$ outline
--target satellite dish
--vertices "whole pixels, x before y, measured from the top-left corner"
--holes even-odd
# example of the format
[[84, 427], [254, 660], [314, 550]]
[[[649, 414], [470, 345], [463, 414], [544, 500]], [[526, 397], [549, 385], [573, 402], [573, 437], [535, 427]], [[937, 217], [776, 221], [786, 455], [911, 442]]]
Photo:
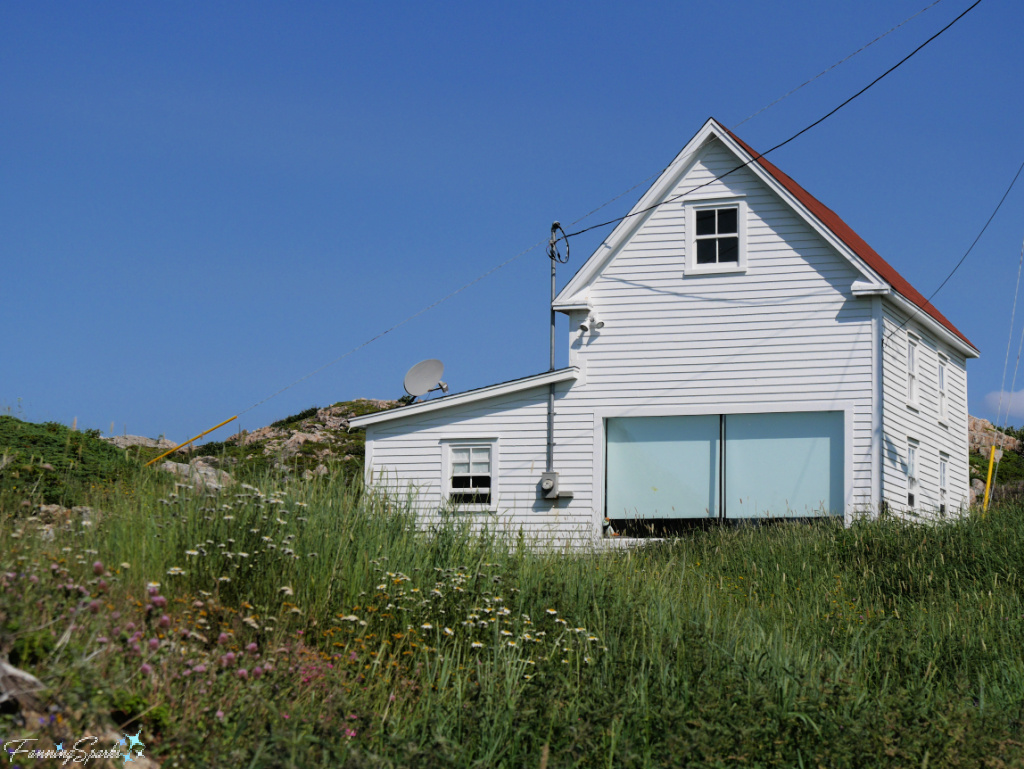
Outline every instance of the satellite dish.
[[407, 373], [404, 380], [404, 388], [409, 395], [416, 397], [423, 395], [436, 389], [440, 389], [447, 393], [447, 384], [440, 380], [444, 370], [444, 364], [438, 359], [428, 359], [415, 364]]

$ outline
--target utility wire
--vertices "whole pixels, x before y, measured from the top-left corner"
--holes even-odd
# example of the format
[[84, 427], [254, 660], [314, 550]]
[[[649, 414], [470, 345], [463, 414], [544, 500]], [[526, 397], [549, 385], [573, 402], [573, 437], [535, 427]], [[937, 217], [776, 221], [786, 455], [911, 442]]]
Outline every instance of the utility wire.
[[823, 122], [863, 94], [902, 65], [954, 25], [968, 13], [983, 1], [976, 0], [968, 8], [898, 62], [829, 112], [780, 143], [722, 174], [704, 183], [640, 210], [570, 233], [565, 238], [571, 238], [601, 227], [616, 224], [629, 218], [643, 214], [705, 187], [734, 173], [763, 158], [769, 154], [785, 146]]
[[[1003, 397], [1005, 392], [1005, 378], [1014, 326], [1014, 319], [1020, 285], [1021, 269], [1024, 265], [1024, 242], [1022, 242], [1015, 292], [1008, 337], [1008, 344], [1000, 390], [1000, 396], [996, 424], [997, 430], [999, 428]], [[1003, 449], [1003, 439], [1009, 418], [1017, 375], [1022, 351], [1024, 347], [1024, 326], [1022, 326], [1020, 342], [1005, 415], [1000, 433], [999, 446], [1001, 453]], [[996, 485], [1001, 458], [1001, 454], [996, 460], [992, 483], [992, 489]]]
[[872, 40], [857, 50], [832, 65], [805, 82], [786, 93], [750, 115], [732, 127], [734, 130], [770, 108], [823, 76], [855, 56], [933, 7], [942, 0], [935, 0], [932, 3]]
[[[931, 305], [931, 301], [950, 280], [972, 251], [993, 220], [1024, 170], [1024, 162], [1023, 160], [1013, 179], [990, 216], [970, 246], [947, 276], [925, 301], [925, 305]], [[888, 343], [892, 336], [902, 329], [915, 317], [920, 313], [922, 307], [915, 307], [914, 311], [902, 322], [886, 336], [884, 343]]]
[[[476, 278], [341, 355], [239, 412], [238, 416], [253, 410], [286, 391], [355, 353], [408, 323], [544, 244], [547, 239], [542, 239], [514, 256], [500, 263]], [[968, 9], [903, 59], [864, 88], [824, 116], [788, 139], [749, 161], [716, 178], [723, 178], [789, 143], [826, 119], [859, 96], [914, 55], [929, 43], [948, 29], [982, 1], [976, 0]], [[835, 64], [807, 82], [812, 82], [920, 14], [937, 4], [941, 0], [936, 0], [932, 4]], [[647, 209], [578, 231], [561, 237], [567, 242], [569, 238], [649, 210], [709, 184], [717, 179], [713, 180]], [[572, 222], [569, 226], [574, 226], [662, 173], [663, 169]], [[749, 120], [803, 87], [805, 83], [781, 97], [744, 120], [739, 125]]]

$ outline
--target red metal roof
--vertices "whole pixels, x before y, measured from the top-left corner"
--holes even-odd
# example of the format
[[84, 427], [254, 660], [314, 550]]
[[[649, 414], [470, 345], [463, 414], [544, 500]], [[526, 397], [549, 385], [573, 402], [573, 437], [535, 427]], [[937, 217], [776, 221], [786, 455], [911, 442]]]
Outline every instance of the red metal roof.
[[779, 183], [792, 194], [826, 227], [840, 240], [889, 283], [892, 289], [922, 310], [972, 348], [978, 350], [959, 330], [885, 260], [858, 235], [834, 212], [823, 204], [791, 178], [754, 150], [731, 131], [718, 123], [722, 130], [740, 145], [763, 168]]

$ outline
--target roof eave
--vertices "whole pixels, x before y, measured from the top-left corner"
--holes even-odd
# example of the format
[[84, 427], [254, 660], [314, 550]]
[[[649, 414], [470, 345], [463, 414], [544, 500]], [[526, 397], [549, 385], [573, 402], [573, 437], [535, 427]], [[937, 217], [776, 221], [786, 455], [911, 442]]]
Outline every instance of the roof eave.
[[350, 427], [358, 428], [393, 420], [417, 416], [431, 412], [467, 404], [546, 385], [575, 380], [579, 377], [579, 368], [569, 367], [498, 384], [475, 389], [377, 413], [362, 416], [351, 419], [349, 423]]

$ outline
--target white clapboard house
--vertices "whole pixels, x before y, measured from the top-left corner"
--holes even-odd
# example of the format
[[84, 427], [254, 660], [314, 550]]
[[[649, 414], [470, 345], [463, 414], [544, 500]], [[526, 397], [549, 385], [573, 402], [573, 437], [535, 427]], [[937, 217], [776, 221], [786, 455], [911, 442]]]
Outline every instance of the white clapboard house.
[[[873, 514], [882, 509], [926, 517], [964, 507], [969, 496], [966, 359], [979, 356], [972, 343], [834, 213], [718, 122], [710, 118], [559, 294], [553, 306], [570, 317], [569, 367], [353, 419], [352, 427], [365, 427], [367, 482], [403, 494], [412, 491], [417, 509], [426, 517], [449, 513], [562, 544], [617, 534], [639, 536], [710, 521]], [[554, 389], [551, 468], [547, 468], [549, 394]]]

